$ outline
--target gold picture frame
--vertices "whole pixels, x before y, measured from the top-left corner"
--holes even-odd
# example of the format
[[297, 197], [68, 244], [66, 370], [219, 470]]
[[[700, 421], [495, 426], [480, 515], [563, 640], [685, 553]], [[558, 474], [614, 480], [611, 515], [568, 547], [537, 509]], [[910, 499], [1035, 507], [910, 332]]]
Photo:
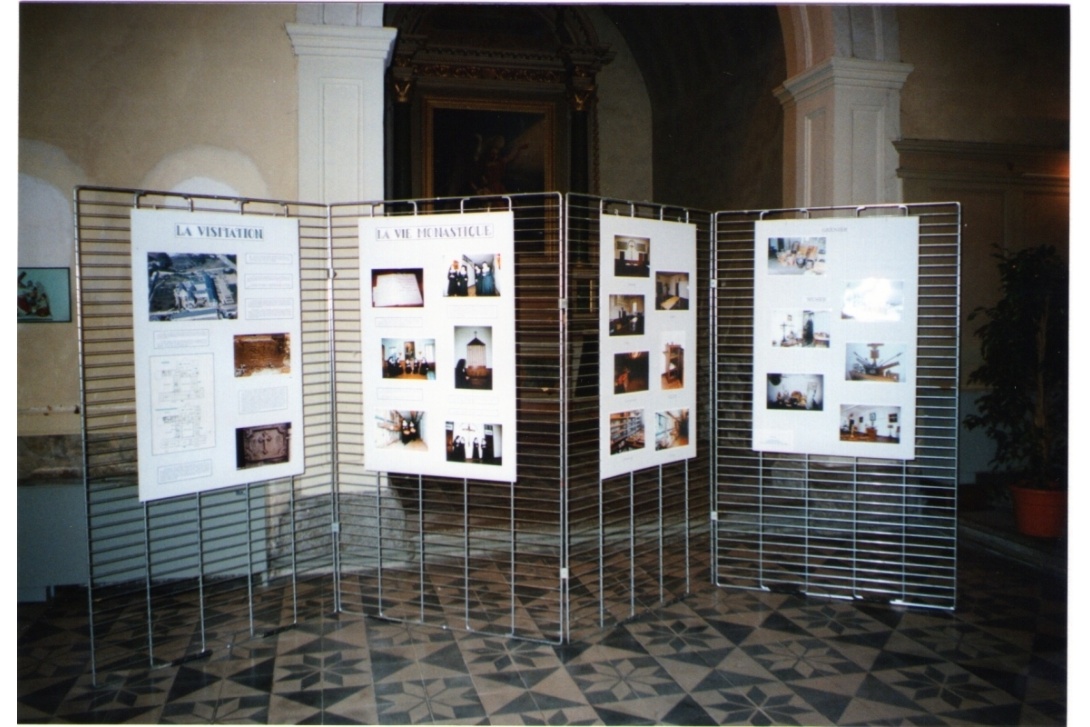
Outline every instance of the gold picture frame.
[[463, 197], [545, 192], [556, 189], [557, 108], [553, 101], [520, 101], [434, 96], [423, 101], [423, 149], [422, 170], [424, 197]]

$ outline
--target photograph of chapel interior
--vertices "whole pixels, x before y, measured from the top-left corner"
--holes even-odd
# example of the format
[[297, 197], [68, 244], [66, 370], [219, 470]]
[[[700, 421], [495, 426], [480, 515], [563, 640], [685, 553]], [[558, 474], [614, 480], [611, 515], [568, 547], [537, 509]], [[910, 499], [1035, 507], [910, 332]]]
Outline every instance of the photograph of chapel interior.
[[[328, 403], [329, 419], [292, 428], [308, 465], [303, 476], [241, 486], [143, 503], [136, 494], [135, 396], [128, 385], [83, 399], [95, 376], [132, 377], [130, 281], [118, 275], [101, 342], [81, 342], [79, 266], [124, 261], [133, 191], [155, 191], [147, 203], [238, 214], [241, 200], [286, 201], [304, 233], [324, 245], [328, 205], [366, 200], [416, 200], [442, 195], [435, 171], [451, 169], [448, 154], [474, 152], [489, 189], [650, 202], [704, 212], [960, 204], [959, 272], [920, 288], [921, 296], [957, 294], [956, 334], [928, 351], [948, 351], [953, 415], [919, 401], [917, 431], [935, 416], [962, 422], [989, 388], [970, 376], [984, 361], [972, 311], [998, 303], [1003, 280], [993, 254], [1052, 245], [1066, 270], [1069, 248], [1072, 8], [1066, 5], [794, 4], [25, 3], [18, 5], [18, 267], [70, 271], [72, 313], [67, 321], [17, 323], [18, 619], [17, 717], [20, 722], [485, 724], [1078, 725], [1079, 691], [1068, 670], [1068, 547], [1070, 535], [1030, 536], [1018, 531], [1008, 488], [1019, 463], [992, 469], [996, 443], [985, 428], [949, 427], [941, 488], [921, 471], [937, 466], [931, 456], [905, 462], [867, 459], [881, 445], [859, 440], [859, 458], [761, 453], [761, 500], [735, 497], [746, 474], [719, 463], [752, 456], [749, 405], [727, 406], [709, 394], [708, 334], [684, 342], [697, 402], [684, 431], [697, 450], [692, 459], [599, 481], [599, 461], [553, 445], [552, 392], [520, 383], [518, 432], [507, 437], [504, 459], [519, 462], [516, 483], [364, 473], [359, 377], [384, 375], [342, 322], [359, 313], [359, 280], [307, 267], [304, 285], [356, 286], [354, 306], [304, 323], [301, 363], [306, 395]], [[653, 256], [625, 247], [649, 317], [677, 295], [707, 321], [707, 269], [681, 289], [655, 275], [673, 271], [670, 251], [649, 241]], [[598, 391], [563, 399], [570, 415], [593, 414], [564, 430], [570, 441], [613, 461], [655, 449], [611, 454], [598, 422]], [[944, 573], [941, 608], [885, 588], [891, 571], [925, 579]], [[544, 371], [587, 362], [519, 338], [518, 362]], [[497, 302], [550, 275], [548, 263], [520, 269], [518, 246]], [[904, 383], [825, 381], [867, 394], [930, 384], [914, 374]], [[868, 336], [797, 349], [792, 356], [845, 358], [845, 343], [884, 340]], [[560, 462], [595, 486], [581, 489], [545, 476]], [[390, 332], [399, 352], [432, 336], [416, 329]], [[466, 126], [462, 148], [432, 122], [453, 117]], [[709, 421], [734, 434], [727, 452], [709, 446]], [[112, 253], [98, 262], [77, 259], [77, 241]], [[785, 337], [777, 321], [755, 331], [763, 346]], [[913, 527], [943, 522], [940, 537], [914, 540]], [[640, 402], [629, 407], [646, 417], [677, 407]], [[942, 321], [921, 321], [919, 366], [926, 366], [927, 328]], [[410, 408], [441, 427], [426, 398]], [[892, 437], [888, 413], [875, 423], [875, 437]], [[774, 557], [761, 579], [737, 579]], [[489, 422], [469, 405], [455, 417]], [[338, 389], [324, 376], [335, 356]], [[427, 363], [454, 367], [438, 349]]]

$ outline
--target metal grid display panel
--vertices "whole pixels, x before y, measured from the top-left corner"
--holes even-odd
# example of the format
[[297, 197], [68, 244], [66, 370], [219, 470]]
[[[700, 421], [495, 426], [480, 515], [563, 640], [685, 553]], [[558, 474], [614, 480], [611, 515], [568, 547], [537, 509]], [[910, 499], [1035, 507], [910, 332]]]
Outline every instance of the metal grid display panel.
[[[560, 287], [561, 197], [556, 193], [484, 199], [443, 199], [341, 204], [331, 206], [330, 223], [334, 265], [334, 356], [337, 372], [337, 394], [339, 507], [338, 548], [341, 607], [346, 611], [372, 614], [387, 618], [553, 642], [563, 640], [563, 521], [561, 465], [563, 453], [558, 392], [561, 387]], [[517, 429], [520, 442], [533, 441], [534, 447], [520, 446], [518, 483], [370, 472], [363, 469], [363, 420], [358, 219], [371, 216], [453, 215], [510, 209], [514, 214]]]
[[[709, 549], [708, 534], [711, 408], [703, 406], [710, 394], [710, 358], [704, 356], [697, 359], [697, 456], [690, 460], [600, 480], [598, 445], [599, 415], [599, 342], [600, 218], [603, 214], [692, 223], [696, 226], [698, 268], [694, 291], [708, 290], [711, 229], [711, 215], [691, 210], [572, 194], [565, 199], [568, 242], [565, 298], [567, 302], [565, 349], [567, 387], [564, 410], [569, 454], [567, 462], [570, 636], [575, 639], [686, 595], [694, 578], [710, 579], [707, 556]], [[697, 351], [708, 350], [710, 313], [701, 299], [697, 309]]]
[[[716, 281], [713, 291], [715, 448], [713, 470], [715, 581], [722, 586], [794, 591], [817, 596], [874, 600], [945, 609], [956, 606], [956, 485], [957, 481], [960, 207], [955, 203], [716, 213], [713, 263]], [[912, 215], [919, 217], [919, 292], [916, 409], [916, 459], [910, 461], [763, 453], [751, 450], [754, 295], [754, 224], [757, 220]]]
[[[253, 636], [274, 631], [331, 606], [333, 562], [331, 531], [333, 438], [330, 417], [332, 375], [329, 352], [328, 236], [325, 206], [82, 186], [75, 191], [76, 279], [90, 576], [88, 586], [91, 661], [94, 674], [180, 662]], [[138, 500], [130, 220], [132, 208], [227, 212], [296, 218], [300, 227], [300, 249], [305, 475], [144, 503]]]
[[[598, 214], [606, 209], [661, 218], [664, 208], [607, 202], [598, 198], [550, 193], [486, 199], [422, 200], [332, 205], [330, 220], [334, 281], [334, 365], [336, 370], [339, 602], [342, 608], [394, 619], [558, 643], [618, 621], [686, 593], [692, 576], [691, 556], [698, 546], [707, 553], [707, 526], [690, 528], [691, 519], [706, 524], [709, 505], [710, 427], [703, 428], [698, 459], [603, 482], [598, 468]], [[510, 208], [515, 215], [517, 407], [519, 462], [517, 482], [505, 483], [367, 472], [363, 468], [360, 284], [358, 218], [371, 215], [449, 214]], [[701, 281], [707, 285], [710, 242], [710, 215], [697, 222]], [[699, 362], [700, 399], [709, 392], [710, 366], [707, 360]], [[698, 335], [707, 342], [709, 315], [701, 312]], [[673, 209], [673, 214], [689, 219], [690, 213]]]

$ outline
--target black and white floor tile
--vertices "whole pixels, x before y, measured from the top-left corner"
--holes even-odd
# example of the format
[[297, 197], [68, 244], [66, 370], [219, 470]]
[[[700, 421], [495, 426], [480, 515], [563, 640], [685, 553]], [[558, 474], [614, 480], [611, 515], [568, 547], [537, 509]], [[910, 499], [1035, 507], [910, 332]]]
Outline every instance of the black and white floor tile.
[[[309, 613], [326, 612], [264, 637], [224, 636], [226, 644], [190, 661], [153, 669], [101, 670], [91, 679], [85, 594], [19, 606], [18, 669], [18, 720], [24, 722], [279, 724], [415, 724], [954, 725], [1058, 725], [1067, 723], [1067, 586], [1061, 581], [973, 551], [964, 551], [959, 564], [959, 608], [953, 613], [762, 592], [723, 589], [695, 581], [690, 595], [572, 643], [561, 645], [329, 611], [329, 593], [302, 594]], [[184, 624], [176, 624], [179, 639], [190, 638]]]

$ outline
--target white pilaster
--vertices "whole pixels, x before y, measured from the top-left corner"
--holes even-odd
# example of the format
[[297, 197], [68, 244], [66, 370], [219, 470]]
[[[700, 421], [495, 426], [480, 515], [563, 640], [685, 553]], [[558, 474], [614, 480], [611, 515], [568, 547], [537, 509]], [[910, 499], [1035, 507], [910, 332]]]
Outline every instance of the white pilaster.
[[389, 28], [334, 25], [316, 25], [292, 23], [286, 27], [298, 60], [299, 120], [299, 199], [326, 203], [382, 199], [384, 195], [384, 79], [397, 31]]
[[912, 68], [910, 64], [832, 57], [786, 81], [776, 92], [785, 112], [784, 194], [786, 207], [806, 207], [901, 202], [902, 198], [901, 182], [897, 176], [898, 154], [892, 142], [900, 140], [900, 91]]

